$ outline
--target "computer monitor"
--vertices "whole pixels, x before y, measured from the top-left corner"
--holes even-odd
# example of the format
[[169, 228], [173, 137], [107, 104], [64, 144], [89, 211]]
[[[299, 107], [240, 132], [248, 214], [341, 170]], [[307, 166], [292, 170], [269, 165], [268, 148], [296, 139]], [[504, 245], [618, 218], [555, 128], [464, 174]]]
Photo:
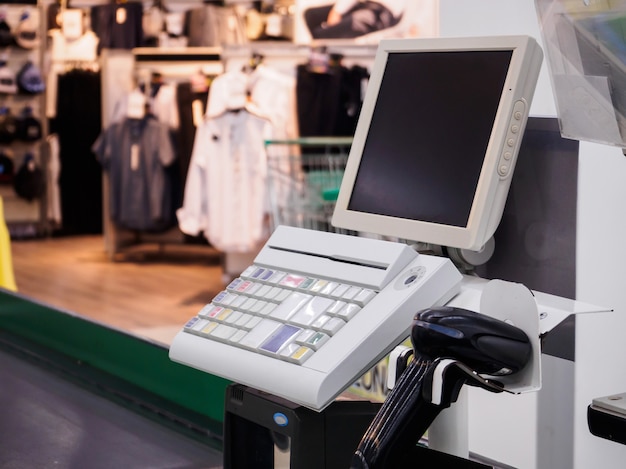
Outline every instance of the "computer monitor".
[[470, 250], [480, 250], [493, 234], [501, 218], [543, 56], [541, 49], [534, 39], [524, 36], [495, 36], [478, 38], [443, 38], [382, 40], [378, 48], [332, 220], [333, 226], [432, 244]]

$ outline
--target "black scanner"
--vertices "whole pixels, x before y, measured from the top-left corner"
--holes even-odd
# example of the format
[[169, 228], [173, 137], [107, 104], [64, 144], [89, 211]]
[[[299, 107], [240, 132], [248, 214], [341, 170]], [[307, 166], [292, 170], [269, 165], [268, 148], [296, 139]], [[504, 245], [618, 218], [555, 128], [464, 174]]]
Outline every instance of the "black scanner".
[[416, 355], [432, 360], [439, 358], [452, 358], [460, 361], [478, 373], [495, 376], [512, 374], [521, 370], [529, 361], [532, 351], [529, 339], [522, 330], [510, 324], [488, 316], [464, 309], [451, 307], [441, 307], [424, 310], [416, 314], [411, 331], [411, 339]]
[[[379, 469], [393, 467], [413, 467], [417, 461], [411, 461], [411, 456], [420, 439], [440, 412], [457, 400], [461, 388], [465, 383], [480, 386], [492, 392], [502, 392], [502, 387], [497, 382], [485, 379], [479, 375], [500, 376], [517, 373], [527, 365], [532, 355], [532, 345], [525, 333], [513, 325], [485, 315], [464, 309], [451, 307], [441, 307], [422, 310], [415, 315], [411, 330], [411, 339], [415, 356], [402, 373], [363, 437], [353, 457], [351, 469]], [[439, 395], [433, 396], [435, 373], [436, 368], [441, 368], [442, 384]]]

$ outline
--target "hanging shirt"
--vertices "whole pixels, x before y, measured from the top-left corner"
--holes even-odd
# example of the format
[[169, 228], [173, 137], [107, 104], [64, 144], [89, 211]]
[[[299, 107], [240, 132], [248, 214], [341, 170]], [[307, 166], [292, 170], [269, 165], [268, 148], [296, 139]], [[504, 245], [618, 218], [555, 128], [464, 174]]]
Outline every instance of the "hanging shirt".
[[97, 64], [97, 51], [99, 40], [95, 33], [90, 30], [83, 33], [83, 35], [76, 39], [69, 39], [65, 37], [60, 29], [53, 29], [48, 32], [51, 42], [51, 60], [50, 69], [47, 75], [46, 94], [46, 116], [50, 118], [56, 117], [58, 81], [58, 76], [67, 70], [68, 65], [72, 66], [75, 64]]
[[142, 27], [143, 13], [143, 6], [141, 2], [116, 3], [93, 6], [91, 9], [91, 26], [93, 30], [100, 39], [99, 48], [98, 53], [104, 48], [117, 49], [125, 49], [129, 50], [142, 45], [143, 31]]
[[[178, 129], [179, 125], [179, 119], [177, 107], [176, 86], [168, 84], [160, 84], [155, 93], [151, 93], [148, 102], [151, 114], [160, 122], [173, 130]], [[112, 122], [118, 122], [124, 120], [127, 116], [129, 94], [126, 94], [116, 103], [112, 118]]]
[[266, 194], [266, 181], [267, 165], [264, 148], [264, 140], [271, 138], [271, 124], [269, 120], [248, 110], [243, 109], [236, 112], [229, 111], [207, 119], [197, 130], [185, 191], [183, 207], [177, 212], [180, 230], [185, 233], [194, 236], [202, 233], [213, 246], [225, 252], [250, 252], [257, 249], [267, 236], [264, 220], [267, 211]]
[[130, 229], [146, 231], [160, 231], [170, 227], [172, 223], [171, 192], [166, 167], [173, 163], [175, 157], [168, 128], [153, 117], [149, 116], [141, 120], [129, 119], [113, 124], [100, 135], [93, 146], [93, 150], [101, 163], [110, 176], [110, 213], [112, 220], [122, 227]]

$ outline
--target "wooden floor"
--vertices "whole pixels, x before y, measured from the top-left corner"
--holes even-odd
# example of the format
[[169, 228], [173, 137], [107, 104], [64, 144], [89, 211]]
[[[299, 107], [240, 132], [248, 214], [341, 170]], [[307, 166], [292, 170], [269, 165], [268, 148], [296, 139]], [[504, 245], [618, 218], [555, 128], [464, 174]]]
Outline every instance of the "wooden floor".
[[128, 251], [121, 261], [111, 262], [105, 252], [101, 235], [30, 240], [14, 240], [11, 244], [15, 277], [19, 293], [64, 310], [74, 312], [102, 323], [168, 344], [180, 327], [217, 293], [223, 289], [222, 272], [219, 253], [207, 246], [167, 246], [161, 249], [155, 245], [143, 245]]

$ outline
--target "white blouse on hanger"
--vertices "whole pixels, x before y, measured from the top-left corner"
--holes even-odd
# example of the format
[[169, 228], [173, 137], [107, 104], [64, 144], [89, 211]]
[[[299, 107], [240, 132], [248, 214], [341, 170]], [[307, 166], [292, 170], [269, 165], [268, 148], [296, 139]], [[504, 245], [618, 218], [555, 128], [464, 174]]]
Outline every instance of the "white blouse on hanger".
[[265, 218], [267, 211], [266, 194], [266, 183], [267, 165], [264, 148], [265, 140], [271, 138], [271, 125], [269, 120], [256, 114], [251, 107], [235, 111], [226, 111], [219, 115], [207, 118], [197, 130], [185, 190], [183, 207], [178, 210], [177, 215], [181, 231], [194, 236], [202, 233], [213, 246], [225, 252], [247, 253], [256, 250], [267, 237]]

